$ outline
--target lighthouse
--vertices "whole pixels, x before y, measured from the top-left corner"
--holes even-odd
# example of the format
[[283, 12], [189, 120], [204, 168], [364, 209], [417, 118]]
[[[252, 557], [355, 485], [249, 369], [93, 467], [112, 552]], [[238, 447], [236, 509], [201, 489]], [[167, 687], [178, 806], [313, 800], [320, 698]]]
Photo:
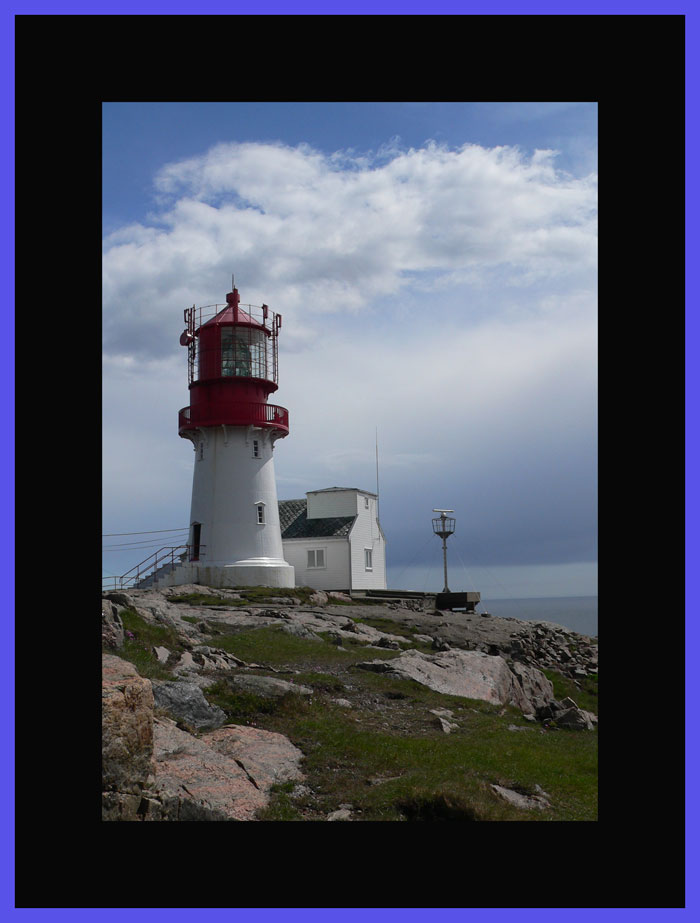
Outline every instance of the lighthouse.
[[284, 560], [273, 458], [274, 443], [289, 434], [288, 410], [268, 402], [269, 395], [278, 390], [278, 338], [283, 318], [266, 306], [241, 305], [237, 288], [233, 288], [226, 296], [226, 304], [185, 309], [185, 328], [179, 342], [188, 349], [189, 406], [179, 411], [179, 435], [193, 442], [194, 466], [187, 557], [169, 576], [168, 584], [200, 583], [212, 587], [252, 586], [294, 587], [294, 568]]

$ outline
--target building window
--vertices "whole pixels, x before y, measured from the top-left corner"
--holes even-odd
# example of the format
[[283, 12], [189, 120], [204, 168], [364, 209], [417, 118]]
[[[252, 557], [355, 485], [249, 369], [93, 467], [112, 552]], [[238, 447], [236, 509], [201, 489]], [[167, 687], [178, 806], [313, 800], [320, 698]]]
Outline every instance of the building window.
[[314, 549], [312, 550], [307, 550], [307, 569], [318, 568], [325, 568], [325, 556], [324, 549]]
[[203, 454], [204, 444], [202, 440], [199, 444], [198, 449], [198, 458], [199, 460], [203, 460]]
[[367, 497], [364, 498], [364, 503], [365, 509], [369, 509], [369, 498]]
[[366, 547], [365, 551], [365, 570], [372, 570], [372, 549], [367, 549]]
[[253, 457], [255, 458], [259, 458], [260, 456], [260, 451], [259, 440], [253, 440]]
[[262, 503], [256, 505], [256, 509], [257, 519], [258, 524], [265, 524], [265, 505]]

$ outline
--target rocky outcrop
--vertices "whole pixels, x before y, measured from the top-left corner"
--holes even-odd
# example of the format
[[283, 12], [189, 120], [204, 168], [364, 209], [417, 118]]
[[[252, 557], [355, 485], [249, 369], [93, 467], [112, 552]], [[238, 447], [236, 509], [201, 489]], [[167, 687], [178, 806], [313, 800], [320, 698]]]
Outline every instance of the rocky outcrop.
[[535, 714], [537, 708], [554, 699], [552, 685], [541, 672], [530, 667], [520, 666], [518, 674], [514, 673], [503, 658], [475, 651], [450, 650], [431, 655], [410, 649], [393, 660], [378, 660], [356, 664], [358, 668], [376, 671], [400, 678], [412, 679], [438, 692], [505, 705], [515, 705], [527, 714]]
[[[299, 766], [304, 755], [283, 735], [259, 729], [232, 725], [220, 726], [226, 718], [221, 710], [209, 705], [197, 685], [185, 682], [156, 683], [154, 688], [149, 680], [139, 676], [134, 666], [114, 655], [103, 654], [103, 745], [102, 749], [103, 795], [102, 819], [113, 821], [170, 821], [255, 820], [257, 812], [268, 804], [270, 788], [275, 783], [304, 778]], [[192, 728], [216, 727], [199, 738], [178, 726], [174, 717], [154, 716], [154, 706], [172, 713]]]
[[171, 719], [157, 718], [154, 723], [156, 766], [155, 779], [144, 799], [143, 820], [208, 820], [251, 821], [256, 819], [256, 813], [268, 804], [270, 787], [275, 783], [304, 778], [299, 767], [303, 754], [282, 735], [254, 728], [227, 726], [197, 738], [179, 729]]
[[116, 650], [122, 647], [124, 642], [125, 634], [123, 623], [119, 611], [119, 607], [110, 600], [102, 599], [102, 642], [106, 647]]
[[150, 681], [139, 676], [133, 665], [114, 655], [104, 654], [103, 658], [102, 721], [103, 820], [133, 820], [137, 818], [143, 792], [155, 768], [153, 745], [153, 695]]

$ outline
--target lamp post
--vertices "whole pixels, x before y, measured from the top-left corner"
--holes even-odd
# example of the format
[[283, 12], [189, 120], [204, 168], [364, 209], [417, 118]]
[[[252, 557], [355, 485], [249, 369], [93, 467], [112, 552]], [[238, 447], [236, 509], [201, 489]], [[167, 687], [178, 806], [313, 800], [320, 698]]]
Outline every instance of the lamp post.
[[434, 533], [442, 538], [443, 548], [444, 576], [444, 593], [449, 593], [447, 574], [447, 567], [446, 544], [447, 539], [455, 530], [455, 519], [446, 515], [455, 511], [449, 510], [433, 509], [433, 512], [440, 513], [440, 517], [432, 518], [433, 529]]

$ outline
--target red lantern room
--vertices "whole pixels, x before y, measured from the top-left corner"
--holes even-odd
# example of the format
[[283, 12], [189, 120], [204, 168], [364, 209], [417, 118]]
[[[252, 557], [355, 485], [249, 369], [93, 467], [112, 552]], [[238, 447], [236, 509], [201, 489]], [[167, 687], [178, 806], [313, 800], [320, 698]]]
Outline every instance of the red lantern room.
[[180, 344], [188, 347], [190, 405], [179, 412], [179, 433], [186, 437], [189, 431], [204, 427], [223, 425], [245, 426], [250, 425], [278, 430], [277, 436], [286, 436], [289, 430], [287, 409], [267, 403], [269, 394], [277, 390], [278, 366], [277, 338], [281, 323], [281, 315], [271, 312], [267, 306], [240, 305], [239, 291], [234, 288], [226, 297], [227, 304], [186, 309], [184, 313], [186, 328], [180, 338]]

